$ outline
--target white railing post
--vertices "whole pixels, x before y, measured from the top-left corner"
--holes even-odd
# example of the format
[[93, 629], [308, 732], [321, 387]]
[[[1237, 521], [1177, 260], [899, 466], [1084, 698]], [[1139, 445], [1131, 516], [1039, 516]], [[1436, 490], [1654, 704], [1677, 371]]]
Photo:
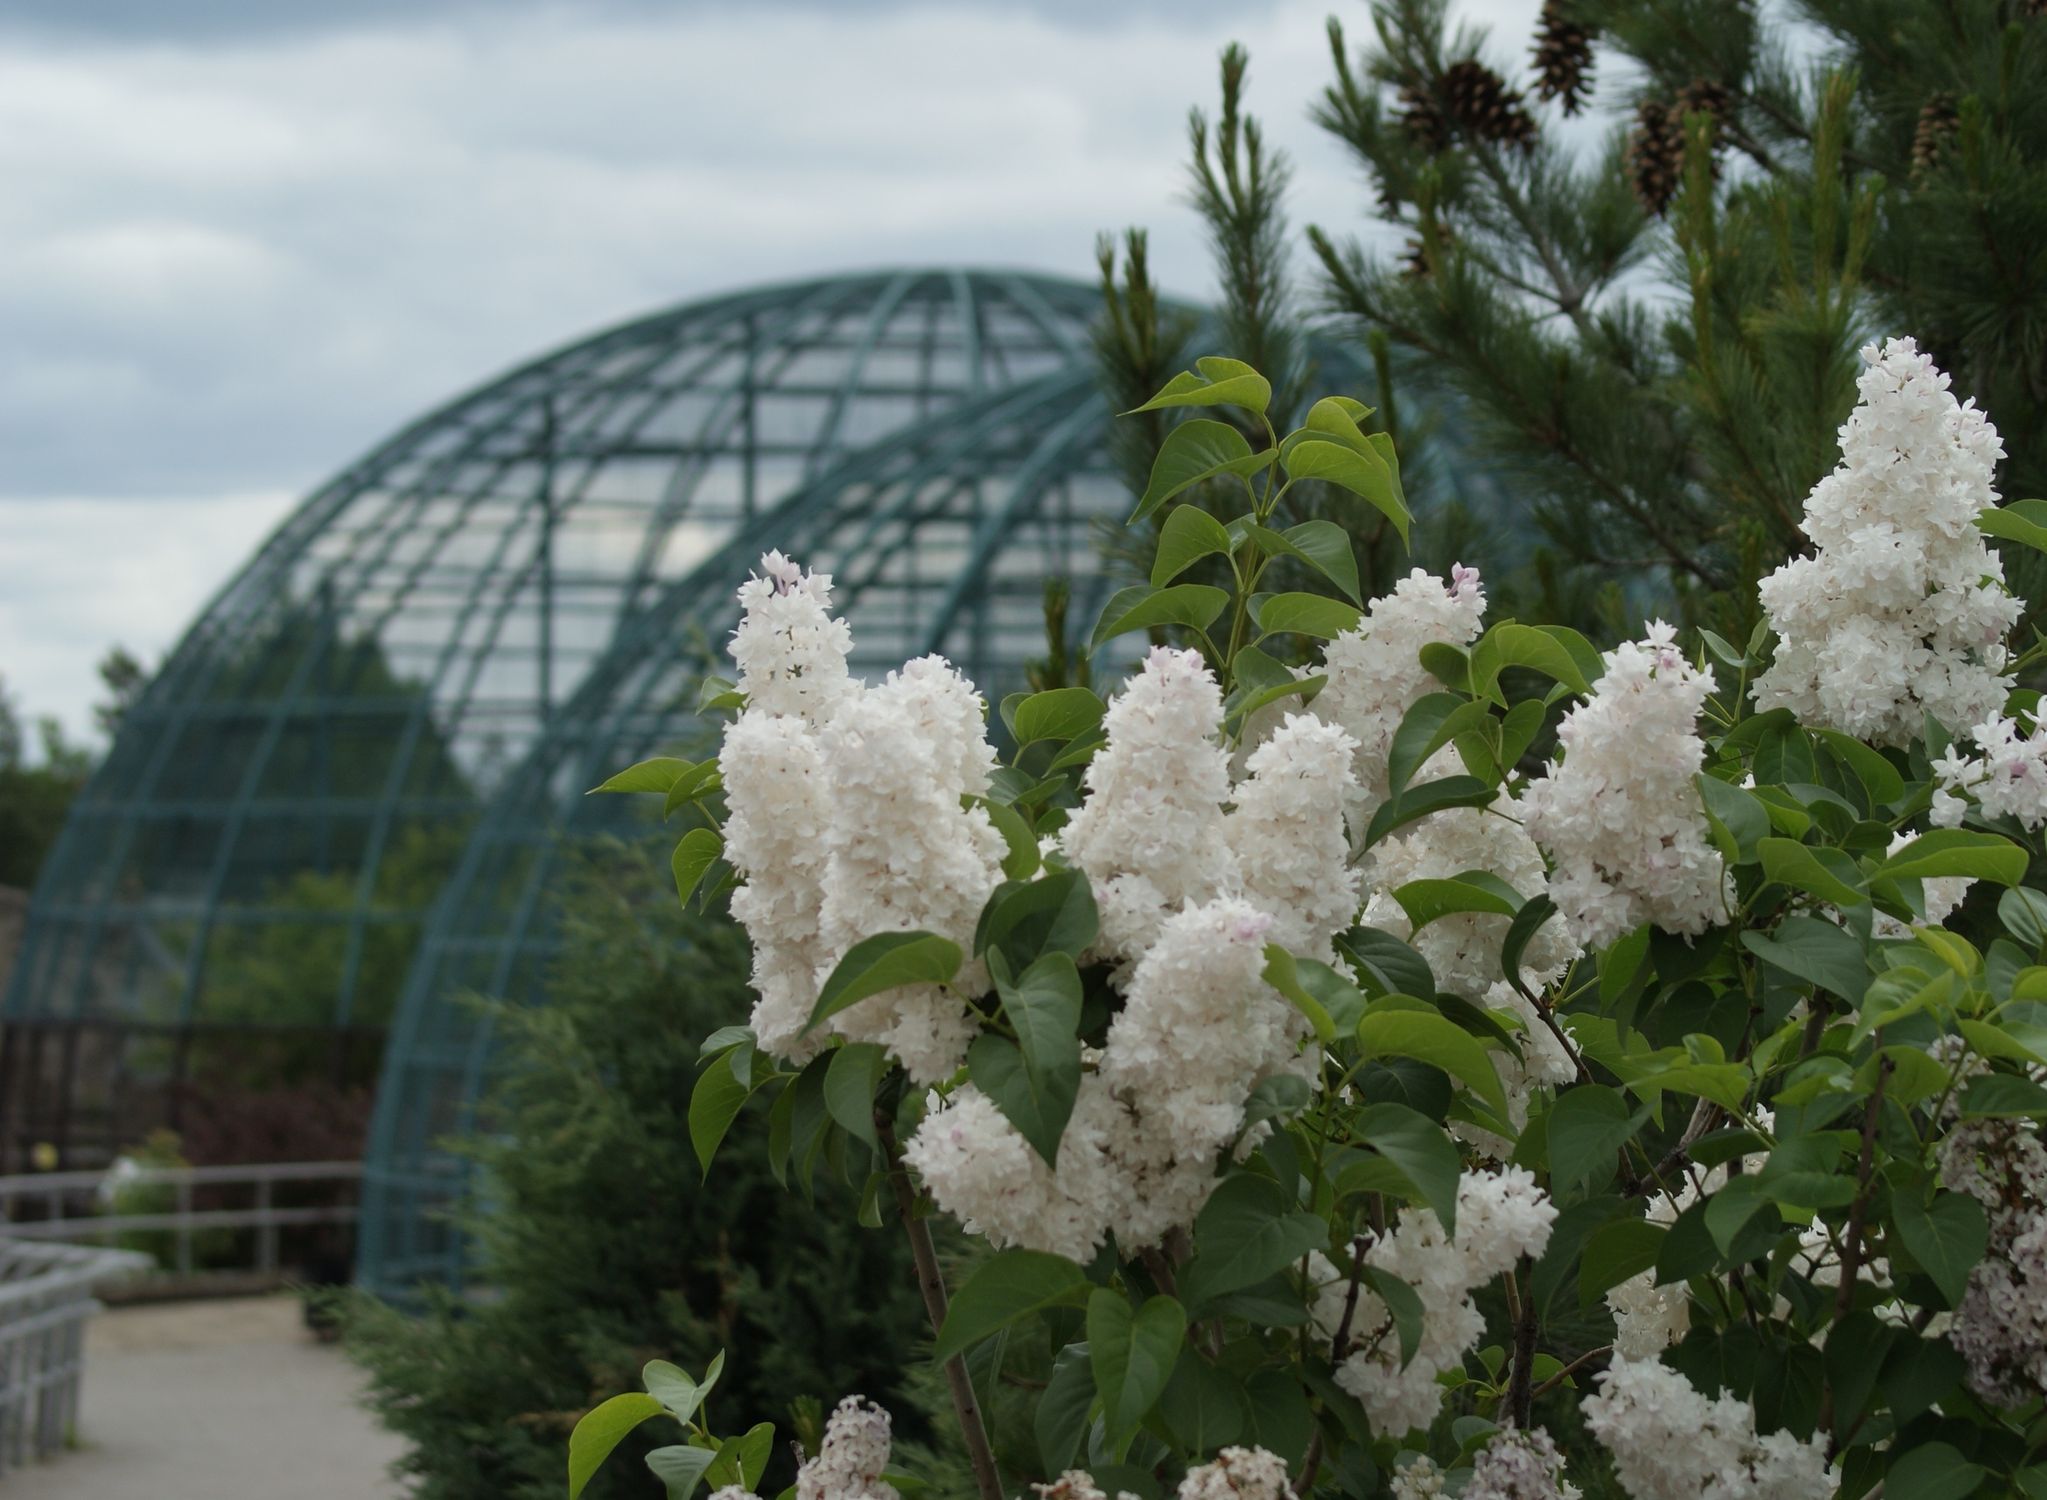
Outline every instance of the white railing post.
[[192, 1219], [193, 1205], [191, 1180], [184, 1176], [175, 1185], [176, 1222], [175, 1253], [177, 1271], [182, 1275], [189, 1275], [193, 1268], [192, 1241]]
[[279, 1267], [279, 1228], [271, 1212], [273, 1205], [273, 1179], [267, 1176], [258, 1179], [255, 1185], [255, 1207], [259, 1216], [257, 1228], [257, 1268], [259, 1272], [275, 1274]]

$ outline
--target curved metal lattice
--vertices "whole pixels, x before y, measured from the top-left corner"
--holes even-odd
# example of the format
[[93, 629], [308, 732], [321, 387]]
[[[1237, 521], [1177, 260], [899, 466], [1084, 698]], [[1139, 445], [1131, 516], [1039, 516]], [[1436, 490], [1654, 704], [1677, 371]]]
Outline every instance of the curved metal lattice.
[[[698, 303], [611, 330], [533, 362], [416, 422], [312, 495], [199, 618], [138, 705], [77, 805], [35, 891], [20, 958], [6, 994], [8, 1143], [58, 1138], [78, 1156], [122, 1144], [150, 1124], [147, 1104], [189, 1069], [192, 1032], [251, 1026], [314, 1028], [374, 1038], [393, 1013], [430, 907], [498, 792], [563, 714], [621, 629], [794, 493], [895, 433], [1009, 389], [1029, 389], [1082, 360], [1097, 294], [1083, 284], [1024, 274], [929, 271], [857, 275], [784, 286]], [[111, 1075], [74, 1087], [78, 1027], [114, 1028], [118, 1040], [90, 1049]], [[57, 1027], [69, 1041], [45, 1049], [36, 1030]]]

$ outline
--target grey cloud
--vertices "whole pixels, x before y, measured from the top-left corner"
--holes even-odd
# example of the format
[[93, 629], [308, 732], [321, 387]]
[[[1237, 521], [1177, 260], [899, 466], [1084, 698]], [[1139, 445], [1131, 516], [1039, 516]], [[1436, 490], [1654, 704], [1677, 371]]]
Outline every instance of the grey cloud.
[[[514, 10], [568, 10], [564, 0], [179, 0], [172, 6], [161, 0], [11, 0], [0, 16], [0, 29], [66, 39], [145, 39], [181, 42], [278, 37], [452, 20], [467, 24], [490, 24]], [[1105, 6], [1098, 0], [1025, 0], [1010, 7], [1060, 24], [1091, 29], [1117, 25], [1132, 17], [1176, 17], [1196, 24], [1231, 15], [1247, 26], [1258, 24], [1275, 6], [1274, 0], [1123, 0]], [[758, 10], [807, 11], [844, 16], [878, 15], [930, 6], [932, 0], [580, 0], [573, 9], [582, 15], [629, 14], [675, 17], [729, 12], [744, 5]]]
[[[238, 561], [289, 494], [301, 494], [406, 420], [541, 349], [659, 306], [770, 279], [884, 264], [1008, 263], [1090, 277], [1095, 232], [1146, 223], [1167, 286], [1200, 297], [1210, 284], [1200, 229], [1182, 200], [1185, 110], [1213, 98], [1215, 53], [1235, 36], [1253, 45], [1252, 104], [1297, 162], [1295, 215], [1346, 233], [1369, 228], [1369, 199], [1346, 160], [1304, 117], [1328, 70], [1322, 23], [1331, 0], [1275, 0], [1263, 7], [1194, 3], [878, 6], [491, 3], [373, 0], [286, 6], [227, 0], [0, 0], [0, 545], [0, 655], [29, 700], [83, 725], [94, 658], [115, 638], [154, 654]], [[1467, 9], [1524, 29], [1536, 0], [1473, 0]], [[166, 535], [207, 538], [169, 569], [147, 566]], [[96, 566], [64, 573], [59, 623], [51, 562], [76, 548]], [[148, 27], [174, 14], [179, 34], [152, 40]]]
[[[1213, 56], [1231, 29], [1134, 21], [1114, 39], [1077, 44], [1069, 27], [966, 7], [850, 19], [820, 12], [793, 29], [736, 6], [716, 16], [530, 11], [517, 20], [181, 48], [10, 49], [0, 58], [0, 304], [0, 495], [180, 493], [309, 485], [421, 408], [595, 324], [749, 281], [875, 264], [962, 261], [1029, 265], [1089, 276], [1094, 232], [1135, 221], [1157, 228], [1161, 266], [1182, 290], [1198, 292], [1207, 278], [1199, 237], [1179, 200], [1184, 109], [1211, 91]], [[1322, 73], [1319, 5], [1296, 0], [1254, 63], [1255, 94], [1304, 163], [1303, 185], [1354, 199], [1338, 161], [1298, 114]], [[998, 76], [962, 59], [1003, 57]]]

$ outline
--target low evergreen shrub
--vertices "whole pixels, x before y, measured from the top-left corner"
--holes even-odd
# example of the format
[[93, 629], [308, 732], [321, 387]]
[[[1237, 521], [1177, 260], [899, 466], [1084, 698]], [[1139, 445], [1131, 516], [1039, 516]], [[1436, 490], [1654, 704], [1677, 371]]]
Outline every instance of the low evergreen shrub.
[[[614, 846], [590, 856], [563, 903], [564, 947], [541, 1006], [488, 1005], [501, 1059], [481, 1134], [463, 1145], [480, 1170], [467, 1224], [477, 1255], [470, 1299], [430, 1294], [422, 1310], [355, 1296], [346, 1307], [347, 1346], [370, 1373], [370, 1404], [381, 1421], [414, 1445], [399, 1469], [420, 1500], [556, 1500], [563, 1490], [563, 1446], [576, 1418], [656, 1356], [700, 1367], [722, 1346], [735, 1350], [717, 1405], [782, 1415], [806, 1395], [828, 1404], [844, 1389], [898, 1392], [917, 1337], [930, 1338], [901, 1236], [858, 1227], [853, 1192], [821, 1171], [814, 1206], [776, 1186], [764, 1137], [731, 1142], [709, 1187], [684, 1142], [702, 1035], [747, 1005], [745, 941], [726, 918], [683, 912], [643, 852]], [[647, 1473], [634, 1462], [599, 1477], [592, 1496], [643, 1494]], [[770, 1470], [785, 1483], [794, 1466], [778, 1451]]]

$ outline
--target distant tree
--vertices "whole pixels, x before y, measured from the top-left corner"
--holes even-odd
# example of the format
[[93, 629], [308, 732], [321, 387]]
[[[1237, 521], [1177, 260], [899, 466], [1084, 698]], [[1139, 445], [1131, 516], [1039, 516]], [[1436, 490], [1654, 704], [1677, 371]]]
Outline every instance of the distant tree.
[[86, 750], [67, 741], [58, 720], [46, 716], [37, 722], [34, 735], [41, 753], [36, 762], [29, 761], [29, 739], [12, 696], [0, 680], [0, 885], [30, 887], [63, 825], [64, 817], [90, 769], [92, 756]]
[[[68, 810], [98, 760], [91, 747], [70, 740], [57, 718], [45, 714], [26, 727], [16, 701], [0, 678], [0, 885], [30, 887], [61, 830]], [[114, 646], [102, 660], [97, 671], [109, 697], [93, 708], [95, 723], [110, 739], [148, 678], [139, 661], [122, 647]]]
[[101, 733], [110, 740], [117, 734], [126, 715], [147, 685], [149, 674], [140, 661], [124, 647], [117, 644], [100, 660], [97, 670], [108, 697], [93, 708], [94, 720]]
[[[340, 989], [349, 968], [350, 946], [356, 947], [348, 1020], [353, 1025], [380, 1026], [390, 1021], [419, 937], [418, 923], [375, 919], [376, 912], [408, 911], [424, 915], [459, 855], [467, 835], [466, 822], [418, 823], [399, 828], [382, 856], [365, 901], [355, 867], [304, 870], [276, 881], [261, 899], [260, 916], [218, 924], [211, 935], [195, 1015], [206, 1023], [327, 1026], [339, 1019]], [[351, 917], [362, 914], [360, 937], [353, 935]]]

